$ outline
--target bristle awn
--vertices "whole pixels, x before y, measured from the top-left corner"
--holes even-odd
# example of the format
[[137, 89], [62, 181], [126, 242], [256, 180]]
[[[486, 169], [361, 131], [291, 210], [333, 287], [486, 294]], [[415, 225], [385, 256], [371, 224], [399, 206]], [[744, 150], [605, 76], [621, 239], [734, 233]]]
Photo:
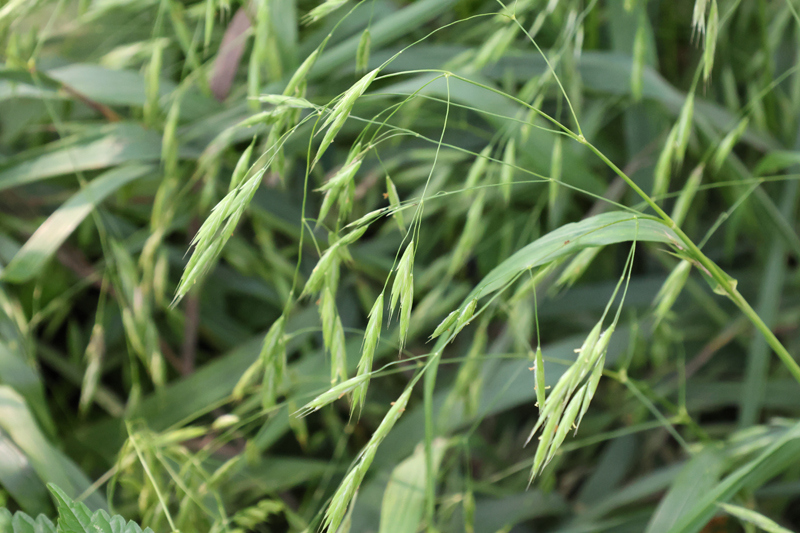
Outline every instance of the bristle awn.
[[357, 373], [358, 376], [366, 375], [368, 379], [356, 388], [353, 394], [353, 398], [352, 411], [359, 410], [363, 407], [366, 397], [367, 388], [369, 383], [369, 374], [372, 370], [373, 360], [376, 347], [379, 340], [381, 331], [384, 306], [384, 293], [381, 292], [374, 304], [369, 314], [369, 318], [363, 341], [362, 354], [358, 364]]
[[369, 28], [366, 28], [362, 33], [358, 46], [356, 54], [356, 72], [363, 73], [367, 69], [369, 62], [371, 43], [371, 37]]
[[405, 232], [405, 228], [403, 214], [399, 207], [401, 207], [398, 193], [395, 185], [387, 173], [386, 180], [387, 197], [390, 203], [390, 206], [394, 214], [393, 215], [398, 225], [401, 232]]
[[516, 150], [515, 147], [515, 139], [511, 138], [506, 145], [504, 153], [503, 162], [500, 172], [501, 191], [506, 204], [509, 204], [511, 197], [511, 189], [514, 179], [515, 157]]
[[543, 357], [541, 347], [537, 347], [535, 355], [534, 371], [535, 376], [537, 404], [539, 408], [540, 415], [542, 414], [546, 402], [545, 387], [545, 375]]
[[683, 188], [676, 202], [671, 215], [672, 219], [679, 228], [682, 225], [701, 182], [703, 175], [704, 167], [701, 163], [692, 171], [689, 178]]
[[489, 163], [489, 158], [491, 151], [491, 145], [487, 145], [475, 159], [468, 172], [464, 187], [466, 189], [470, 189], [477, 185], [479, 181], [483, 176]]

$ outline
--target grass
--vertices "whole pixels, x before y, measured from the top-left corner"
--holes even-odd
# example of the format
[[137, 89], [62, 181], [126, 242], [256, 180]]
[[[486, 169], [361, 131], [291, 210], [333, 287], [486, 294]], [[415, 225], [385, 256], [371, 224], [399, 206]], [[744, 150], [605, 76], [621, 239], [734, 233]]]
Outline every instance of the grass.
[[[0, 9], [4, 64], [0, 71], [0, 448], [0, 503], [13, 512], [59, 516], [57, 527], [42, 517], [37, 528], [57, 531], [123, 520], [91, 511], [110, 511], [158, 532], [331, 531], [624, 531], [799, 530], [800, 380], [796, 266], [800, 251], [796, 220], [800, 76], [797, 65], [800, 7], [793, 1], [562, 1], [471, 2], [450, 0], [285, 2], [61, 1], [5, 3]], [[34, 520], [4, 513], [0, 522], [13, 531]], [[77, 526], [62, 514], [70, 509], [87, 519]]]

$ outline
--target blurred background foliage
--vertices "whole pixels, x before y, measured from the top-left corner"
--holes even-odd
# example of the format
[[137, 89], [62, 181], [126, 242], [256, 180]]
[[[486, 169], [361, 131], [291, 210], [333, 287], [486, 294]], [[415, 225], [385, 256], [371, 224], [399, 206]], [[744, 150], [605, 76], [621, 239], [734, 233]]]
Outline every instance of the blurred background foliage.
[[[800, 107], [800, 5], [795, 1], [521, 0], [507, 6], [488, 0], [361, 1], [254, 0], [240, 4], [229, 0], [5, 0], [0, 9], [0, 265], [0, 504], [32, 514], [54, 512], [44, 484], [54, 483], [93, 509], [112, 509], [159, 532], [174, 526], [182, 532], [315, 531], [339, 482], [430, 351], [428, 335], [490, 271], [518, 250], [556, 228], [623, 205], [644, 211], [646, 205], [590, 149], [558, 134], [532, 107], [581, 132], [668, 212], [679, 213], [683, 230], [738, 282], [738, 288], [792, 354], [800, 353], [797, 219]], [[606, 374], [576, 437], [570, 436], [532, 487], [527, 488], [535, 446], [522, 447], [538, 415], [531, 362], [539, 337], [551, 386], [603, 312], [625, 267], [630, 245], [600, 247], [552, 263], [499, 298], [446, 349], [430, 396], [415, 389], [402, 417], [381, 445], [343, 526], [354, 532], [477, 531], [751, 531], [765, 516], [787, 528], [800, 528], [800, 387], [738, 309], [656, 243], [639, 243], [635, 250], [624, 308], [605, 360]], [[377, 209], [402, 205], [408, 208], [377, 220], [343, 257], [334, 300], [345, 333], [348, 375], [354, 376], [369, 312], [389, 275], [417, 202], [428, 198], [417, 222], [413, 308], [403, 350], [393, 320], [380, 337], [366, 403], [356, 417], [345, 398], [302, 419], [293, 413], [331, 385], [316, 296], [296, 298], [320, 256], [344, 225]], [[174, 299], [195, 233], [233, 186], [230, 179], [248, 146], [263, 177], [218, 258], [180, 301]], [[284, 314], [287, 367], [274, 405], [264, 406], [260, 382], [233, 389], [258, 357], [266, 331]], [[313, 135], [314, 113], [379, 65], [383, 67], [316, 166], [307, 165], [322, 137]], [[364, 127], [388, 119], [383, 136], [368, 152], [334, 214], [317, 220], [325, 194], [315, 191], [343, 165]], [[314, 52], [317, 57], [295, 94], [319, 108], [289, 108], [289, 126], [260, 95], [282, 93], [295, 71]], [[425, 429], [426, 404], [435, 424]]]

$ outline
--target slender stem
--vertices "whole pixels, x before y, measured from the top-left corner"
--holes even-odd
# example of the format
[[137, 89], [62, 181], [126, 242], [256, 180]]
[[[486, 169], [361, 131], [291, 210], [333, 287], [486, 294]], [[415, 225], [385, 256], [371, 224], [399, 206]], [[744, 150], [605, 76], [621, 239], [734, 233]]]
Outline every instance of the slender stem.
[[727, 296], [734, 302], [760, 332], [796, 380], [800, 383], [800, 366], [750, 305], [741, 295], [725, 273], [710, 259], [699, 248], [678, 226], [665, 211], [658, 206], [638, 185], [594, 146], [582, 136], [575, 136], [575, 140], [585, 145], [591, 150], [633, 189], [668, 225], [686, 245], [693, 258], [698, 261], [706, 271], [724, 291]]

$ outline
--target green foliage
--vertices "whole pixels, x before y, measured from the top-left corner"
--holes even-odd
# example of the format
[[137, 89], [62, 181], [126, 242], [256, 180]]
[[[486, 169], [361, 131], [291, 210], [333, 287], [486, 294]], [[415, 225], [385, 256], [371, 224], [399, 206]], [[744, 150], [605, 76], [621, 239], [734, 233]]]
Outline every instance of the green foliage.
[[[797, 183], [800, 160], [800, 13], [796, 2], [518, 0], [512, 3], [456, 0], [288, 1], [11, 0], [0, 6], [0, 487], [2, 533], [114, 533], [179, 530], [184, 533], [427, 531], [702, 531], [724, 521], [778, 531], [797, 528], [800, 396]], [[48, 486], [53, 491], [60, 520], [51, 525]]]

